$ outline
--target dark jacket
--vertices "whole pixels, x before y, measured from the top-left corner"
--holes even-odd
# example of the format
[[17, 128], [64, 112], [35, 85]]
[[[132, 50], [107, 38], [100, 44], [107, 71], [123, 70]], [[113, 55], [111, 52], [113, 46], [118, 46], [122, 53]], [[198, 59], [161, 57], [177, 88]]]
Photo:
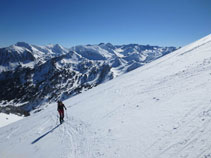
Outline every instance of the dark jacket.
[[64, 108], [66, 109], [65, 105], [61, 102], [58, 102], [58, 109], [57, 107], [58, 112], [60, 110], [62, 110], [63, 112]]

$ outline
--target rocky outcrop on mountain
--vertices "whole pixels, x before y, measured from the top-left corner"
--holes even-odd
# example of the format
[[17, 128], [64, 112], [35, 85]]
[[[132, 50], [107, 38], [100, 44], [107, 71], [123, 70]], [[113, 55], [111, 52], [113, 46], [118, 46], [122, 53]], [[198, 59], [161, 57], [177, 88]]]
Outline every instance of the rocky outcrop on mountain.
[[39, 46], [32, 45], [22, 42], [18, 42], [17, 44], [9, 47], [0, 49], [0, 87], [2, 91], [0, 94], [0, 104], [2, 107], [11, 106], [18, 106], [27, 111], [30, 111], [38, 107], [43, 103], [49, 102], [53, 102], [57, 100], [63, 100], [91, 88], [120, 75], [135, 69], [147, 63], [173, 51], [177, 49], [173, 47], [146, 46], [134, 44], [129, 45], [115, 46], [109, 43], [106, 44], [102, 43], [98, 45], [94, 45], [78, 46], [67, 49], [59, 45]]
[[24, 103], [23, 106], [28, 112], [33, 109], [37, 106], [43, 101], [50, 102], [62, 99], [62, 100], [79, 93], [84, 89], [88, 89], [101, 83], [105, 81], [113, 78], [112, 74], [110, 71], [111, 67], [104, 62], [92, 61], [82, 61], [75, 65], [69, 64], [67, 63], [60, 65], [61, 60], [65, 59], [66, 56], [56, 57], [52, 59], [41, 65], [35, 66], [33, 69], [20, 67], [16, 68], [15, 71], [7, 71], [0, 74], [0, 81], [1, 89], [3, 89], [2, 93], [0, 93], [0, 97], [6, 105], [6, 101], [13, 101], [14, 104], [19, 103]]
[[24, 64], [35, 61], [35, 58], [31, 52], [23, 49], [16, 49], [15, 46], [9, 49], [7, 48], [1, 48], [0, 51], [0, 65], [2, 66], [9, 67], [13, 65], [11, 64], [16, 64], [18, 65], [22, 63]]

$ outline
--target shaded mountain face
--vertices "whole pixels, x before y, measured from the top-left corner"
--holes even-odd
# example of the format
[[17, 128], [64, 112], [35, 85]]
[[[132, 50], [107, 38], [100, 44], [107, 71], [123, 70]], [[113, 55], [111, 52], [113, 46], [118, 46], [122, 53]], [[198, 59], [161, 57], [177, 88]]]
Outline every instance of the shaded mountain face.
[[79, 93], [84, 90], [86, 90], [112, 79], [120, 75], [135, 69], [141, 66], [165, 55], [175, 50], [175, 47], [168, 47], [148, 46], [134, 44], [115, 46], [109, 43], [105, 44], [103, 43], [96, 45], [77, 46], [67, 49], [57, 44], [56, 45], [40, 46], [31, 45], [23, 42], [18, 42], [18, 43], [9, 47], [0, 49], [0, 87], [2, 91], [0, 94], [0, 102], [3, 107], [10, 105], [19, 106], [28, 111], [30, 111], [44, 103], [49, 102], [53, 102], [59, 99], [63, 100]]
[[35, 58], [31, 52], [32, 51], [30, 51], [26, 49], [16, 49], [16, 46], [14, 46], [10, 48], [1, 48], [0, 51], [0, 66], [3, 67], [8, 68], [12, 68], [16, 66], [18, 66], [22, 64], [26, 64], [32, 62], [36, 61], [35, 60]]

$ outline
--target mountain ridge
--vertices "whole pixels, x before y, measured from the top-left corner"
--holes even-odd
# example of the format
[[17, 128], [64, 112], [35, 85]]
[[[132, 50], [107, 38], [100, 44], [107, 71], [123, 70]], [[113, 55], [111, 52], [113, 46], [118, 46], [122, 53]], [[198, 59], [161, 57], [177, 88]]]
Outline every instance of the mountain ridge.
[[[30, 111], [38, 107], [45, 102], [51, 102], [59, 99], [63, 100], [81, 92], [81, 91], [89, 89], [114, 78], [122, 74], [126, 73], [146, 64], [171, 52], [177, 49], [174, 47], [164, 47], [133, 44], [118, 46], [113, 45], [110, 43], [94, 45], [76, 46], [69, 49], [65, 48], [58, 44], [54, 45], [40, 46], [31, 45], [24, 42], [19, 42], [9, 47], [0, 49], [0, 56], [2, 57], [0, 61], [0, 88], [5, 90], [0, 95], [0, 105], [4, 107], [9, 107], [18, 105], [27, 110]], [[17, 53], [18, 57], [13, 55]], [[28, 58], [32, 60], [24, 60]]]

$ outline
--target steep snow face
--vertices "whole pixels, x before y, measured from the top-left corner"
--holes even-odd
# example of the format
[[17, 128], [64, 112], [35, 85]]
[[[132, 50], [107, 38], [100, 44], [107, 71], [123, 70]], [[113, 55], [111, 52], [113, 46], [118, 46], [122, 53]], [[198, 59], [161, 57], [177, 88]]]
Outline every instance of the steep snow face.
[[111, 70], [114, 74], [114, 76], [119, 76], [119, 75], [133, 70], [141, 66], [167, 54], [176, 50], [176, 48], [174, 47], [163, 47], [144, 45], [132, 44], [115, 46], [110, 43], [104, 44], [106, 43], [101, 43], [98, 45], [90, 45], [82, 46], [84, 45], [72, 47], [70, 50], [74, 51], [78, 53], [85, 58], [89, 59], [90, 60], [100, 60], [105, 61], [110, 64], [112, 68]]
[[10, 46], [6, 48], [1, 48], [0, 51], [0, 73], [4, 71], [4, 72], [7, 71], [15, 70], [18, 66], [27, 67], [33, 68], [37, 63], [44, 63], [46, 60], [66, 54], [69, 52], [68, 49], [65, 48], [57, 44], [55, 45], [43, 46], [39, 46], [31, 45], [27, 43], [23, 42], [19, 42], [14, 45]]
[[4, 71], [8, 71], [13, 70], [17, 67], [20, 66], [34, 66], [35, 64], [35, 59], [32, 53], [27, 49], [17, 46], [11, 46], [7, 48], [1, 48], [0, 51], [0, 73]]
[[168, 47], [148, 46], [150, 45], [143, 46], [145, 45], [131, 44], [125, 45], [115, 46], [109, 43], [106, 44], [102, 43], [98, 45], [97, 45], [75, 46], [70, 49], [77, 52], [81, 55], [86, 58], [90, 60], [111, 60], [114, 58], [121, 58], [126, 61], [128, 62], [132, 62], [134, 61], [138, 62], [143, 61], [148, 62], [156, 58], [160, 57], [173, 51], [177, 49], [174, 47]]
[[33, 50], [32, 46], [27, 43], [23, 42], [18, 42], [14, 45], [17, 46], [22, 47], [27, 49], [31, 51]]
[[96, 45], [89, 45], [85, 46], [76, 46], [70, 49], [74, 51], [75, 51], [81, 55], [82, 56], [90, 60], [106, 60], [107, 58], [111, 58], [112, 56], [112, 54], [108, 51]]
[[58, 44], [54, 44], [56, 45], [39, 46], [33, 45], [29, 45], [31, 46], [31, 50], [33, 53], [33, 54], [38, 61], [42, 63], [43, 63], [52, 58], [67, 54], [69, 51], [69, 50], [65, 48]]
[[70, 157], [85, 158], [111, 158], [113, 157], [126, 158], [130, 157], [135, 158], [179, 158], [183, 157], [190, 158], [209, 158], [211, 155], [211, 139], [210, 135], [211, 127], [211, 100], [210, 96], [211, 92], [211, 35], [206, 37], [131, 72], [121, 76], [115, 79], [65, 101], [64, 102], [68, 110], [65, 113], [65, 121], [62, 125], [58, 125], [58, 121], [56, 109], [56, 104], [46, 105], [46, 109], [38, 113], [33, 114], [29, 117], [7, 126], [0, 129], [0, 153], [3, 158], [17, 157], [28, 158], [47, 157], [56, 158], [61, 157], [66, 158]]

